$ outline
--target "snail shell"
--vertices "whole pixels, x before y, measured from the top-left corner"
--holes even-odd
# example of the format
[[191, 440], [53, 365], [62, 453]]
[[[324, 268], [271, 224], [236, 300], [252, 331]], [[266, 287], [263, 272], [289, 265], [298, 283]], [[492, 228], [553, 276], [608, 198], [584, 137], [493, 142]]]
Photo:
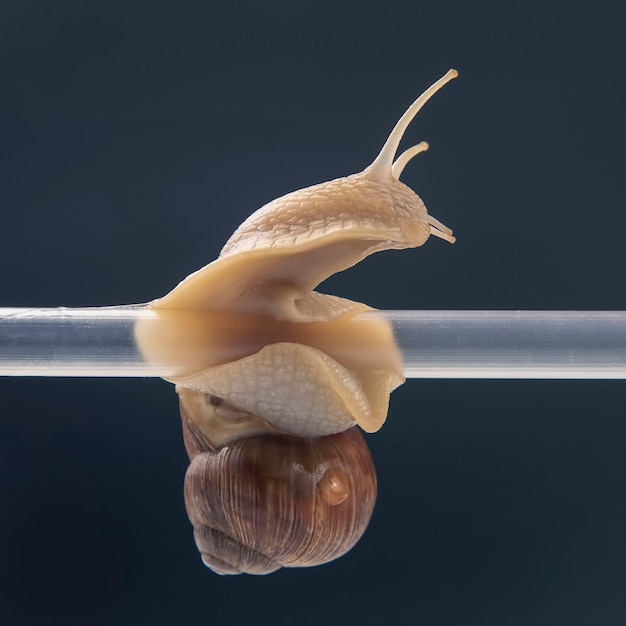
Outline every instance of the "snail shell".
[[190, 459], [184, 486], [186, 510], [194, 528], [194, 538], [204, 564], [218, 574], [268, 574], [282, 567], [306, 567], [326, 563], [340, 557], [352, 548], [366, 529], [374, 508], [377, 484], [373, 462], [363, 436], [356, 427], [337, 434], [315, 439], [299, 438], [286, 435], [262, 435], [240, 439], [216, 451], [186, 417], [181, 407], [185, 443]]

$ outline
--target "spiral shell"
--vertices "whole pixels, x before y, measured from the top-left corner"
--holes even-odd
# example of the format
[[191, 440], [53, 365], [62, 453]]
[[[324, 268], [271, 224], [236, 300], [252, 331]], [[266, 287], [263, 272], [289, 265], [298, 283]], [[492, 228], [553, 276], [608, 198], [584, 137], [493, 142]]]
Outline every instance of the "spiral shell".
[[326, 563], [340, 557], [353, 547], [366, 529], [374, 508], [377, 484], [373, 461], [363, 437], [357, 428], [317, 439], [308, 439], [282, 435], [264, 435], [242, 439], [216, 451], [212, 450], [203, 437], [183, 416], [184, 439], [191, 462], [185, 478], [185, 502], [189, 518], [193, 525], [195, 541], [205, 564], [217, 574], [268, 574], [282, 567], [306, 567]]

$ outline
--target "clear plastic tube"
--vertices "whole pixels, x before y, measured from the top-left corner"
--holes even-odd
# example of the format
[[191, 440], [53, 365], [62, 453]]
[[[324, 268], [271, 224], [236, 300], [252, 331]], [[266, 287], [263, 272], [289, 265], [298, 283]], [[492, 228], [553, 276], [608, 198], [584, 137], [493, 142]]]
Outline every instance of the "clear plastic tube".
[[149, 309], [143, 306], [122, 307], [66, 308], [0, 308], [0, 376], [31, 376], [130, 377], [161, 376], [170, 373], [162, 371], [158, 365], [147, 362], [136, 345], [133, 328], [140, 318], [157, 318]]
[[[380, 324], [381, 317], [390, 324], [403, 358], [405, 376], [413, 378], [626, 378], [626, 312], [558, 311], [377, 311], [358, 316], [358, 324]], [[0, 308], [0, 376], [65, 376], [128, 377], [169, 376], [185, 364], [148, 362], [135, 342], [135, 326], [141, 319], [143, 324], [160, 324], [162, 320], [158, 312], [143, 305], [131, 306], [73, 309], [36, 309]], [[228, 359], [228, 354], [216, 355], [216, 359]]]

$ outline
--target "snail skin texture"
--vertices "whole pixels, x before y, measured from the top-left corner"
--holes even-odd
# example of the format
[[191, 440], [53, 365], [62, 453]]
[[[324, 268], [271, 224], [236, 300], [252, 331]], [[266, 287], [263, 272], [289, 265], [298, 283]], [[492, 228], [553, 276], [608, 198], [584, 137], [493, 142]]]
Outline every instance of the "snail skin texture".
[[[266, 204], [242, 223], [225, 245], [218, 259], [187, 277], [168, 294], [148, 304], [159, 316], [159, 325], [137, 323], [136, 340], [147, 361], [187, 364], [167, 380], [176, 383], [190, 464], [185, 483], [186, 506], [204, 563], [218, 573], [268, 573], [282, 566], [309, 566], [327, 562], [346, 552], [359, 539], [370, 518], [376, 494], [376, 475], [365, 443], [355, 424], [367, 432], [376, 432], [386, 420], [390, 392], [404, 381], [401, 357], [388, 322], [358, 323], [359, 312], [372, 310], [364, 304], [313, 291], [327, 277], [352, 266], [376, 251], [422, 246], [431, 234], [453, 243], [452, 231], [428, 214], [422, 199], [398, 179], [409, 160], [429, 147], [423, 141], [394, 158], [406, 128], [427, 100], [458, 73], [451, 69], [420, 96], [400, 118], [374, 162], [361, 172], [293, 192]], [[370, 351], [350, 349], [367, 345]]]

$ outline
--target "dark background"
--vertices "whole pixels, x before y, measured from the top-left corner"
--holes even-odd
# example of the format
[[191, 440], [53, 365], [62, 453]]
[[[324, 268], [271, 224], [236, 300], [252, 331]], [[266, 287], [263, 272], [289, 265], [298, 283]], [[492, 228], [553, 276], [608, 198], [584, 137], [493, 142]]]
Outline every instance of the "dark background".
[[[625, 45], [620, 12], [598, 2], [583, 4], [554, 0], [507, 2], [185, 2], [0, 0], [0, 306], [74, 306], [145, 302], [166, 292], [185, 275], [214, 258], [234, 228], [253, 210], [288, 191], [360, 170], [372, 160], [396, 120], [413, 98], [451, 66], [461, 75], [430, 102], [408, 132], [404, 147], [426, 138], [432, 149], [408, 166], [402, 179], [421, 194], [431, 213], [456, 230], [456, 246], [434, 239], [418, 250], [379, 254], [328, 282], [323, 289], [382, 308], [626, 309], [623, 187], [626, 137]], [[218, 578], [201, 565], [183, 507], [182, 484], [186, 464], [173, 388], [161, 380], [17, 379], [0, 379], [0, 623], [10, 625], [251, 623], [316, 625], [401, 623], [427, 625], [622, 624], [626, 622], [626, 430], [624, 381], [409, 381], [393, 395], [389, 421], [378, 435], [369, 437], [380, 478], [378, 505], [368, 531], [353, 552], [332, 564], [307, 570], [285, 570], [267, 577]]]

